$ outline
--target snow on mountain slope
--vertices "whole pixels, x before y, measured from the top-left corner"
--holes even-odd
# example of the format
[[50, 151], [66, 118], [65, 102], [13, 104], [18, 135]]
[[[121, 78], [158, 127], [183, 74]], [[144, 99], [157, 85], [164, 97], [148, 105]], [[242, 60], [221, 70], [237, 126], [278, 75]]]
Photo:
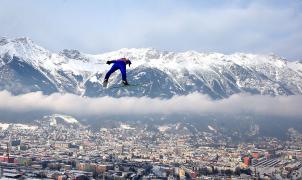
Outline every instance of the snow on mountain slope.
[[48, 59], [51, 55], [51, 53], [45, 49], [33, 43], [33, 41], [28, 38], [20, 38], [12, 39], [1, 38], [0, 41], [0, 46], [1, 46], [0, 50], [0, 54], [6, 54], [10, 56], [16, 56], [21, 57], [26, 61], [38, 67], [43, 61]]
[[22, 38], [10, 39], [2, 38], [0, 41], [0, 54], [10, 56], [16, 56], [21, 58], [28, 63], [34, 65], [38, 69], [42, 68], [47, 70], [51, 72], [54, 72], [58, 70], [69, 71], [74, 74], [79, 75], [86, 71], [92, 72], [96, 72], [99, 68], [98, 62], [92, 61], [96, 59], [85, 59], [85, 55], [82, 59], [77, 59], [76, 56], [72, 56], [72, 52], [73, 53], [77, 52], [74, 50], [64, 50], [58, 54], [51, 52], [37, 45], [31, 40], [28, 38]]
[[[55, 86], [56, 91], [61, 92], [68, 92], [72, 93], [79, 94], [83, 91], [83, 87], [81, 86], [81, 82], [85, 81], [91, 73], [95, 72], [100, 69], [99, 63], [89, 59], [89, 61], [84, 61], [80, 59], [71, 59], [67, 57], [69, 52], [66, 50], [59, 54], [49, 52], [49, 51], [35, 44], [31, 40], [27, 38], [23, 38], [11, 39], [2, 38], [0, 41], [0, 67], [5, 68], [4, 66], [9, 64], [13, 61], [15, 57], [18, 57], [19, 64], [22, 63], [21, 67], [23, 67], [25, 62], [29, 66], [33, 69], [27, 71], [32, 71], [36, 70], [46, 79], [51, 82], [53, 86]], [[31, 85], [35, 86], [38, 84], [33, 84]]]
[[38, 126], [30, 125], [22, 124], [16, 123], [18, 124], [8, 123], [0, 123], [0, 130], [6, 130], [10, 128], [11, 129], [15, 129], [30, 130], [34, 130], [38, 129]]
[[71, 116], [59, 114], [55, 114], [48, 116], [44, 116], [43, 119], [46, 119], [50, 126], [55, 126], [61, 123], [70, 124], [74, 124], [78, 125], [80, 124], [78, 120]]
[[[98, 59], [114, 59], [118, 57], [127, 57], [134, 60], [133, 69], [140, 69], [140, 73], [149, 74], [152, 72], [146, 72], [145, 69], [155, 69], [165, 73], [168, 77], [167, 82], [160, 82], [165, 85], [169, 85], [165, 88], [171, 90], [172, 94], [185, 94], [188, 92], [198, 91], [217, 98], [227, 97], [232, 94], [240, 92], [248, 92], [258, 94], [287, 95], [296, 94], [301, 94], [302, 80], [300, 71], [301, 67], [294, 70], [291, 65], [295, 62], [289, 62], [281, 58], [274, 55], [261, 55], [237, 53], [228, 55], [217, 53], [200, 53], [193, 51], [178, 53], [159, 51], [152, 49], [122, 49], [118, 51], [97, 55]], [[165, 79], [163, 76], [160, 80]], [[133, 77], [140, 76], [138, 74]], [[145, 93], [150, 95], [150, 92]]]
[[288, 64], [289, 68], [290, 68], [300, 74], [301, 77], [302, 73], [302, 61], [297, 61], [289, 63]]
[[[302, 64], [299, 62], [291, 62], [274, 55], [264, 55], [237, 53], [229, 55], [217, 53], [201, 53], [194, 51], [182, 52], [178, 53], [158, 50], [150, 48], [132, 49], [121, 49], [116, 51], [95, 55], [85, 54], [75, 50], [64, 50], [59, 53], [52, 53], [45, 49], [35, 44], [28, 38], [21, 38], [13, 39], [1, 38], [0, 43], [0, 88], [10, 90], [17, 88], [12, 84], [18, 84], [21, 90], [17, 91], [16, 94], [21, 93], [24, 87], [29, 91], [46, 91], [46, 85], [54, 88], [48, 93], [57, 92], [66, 92], [90, 96], [112, 96], [116, 97], [127, 96], [135, 96], [139, 97], [143, 96], [168, 98], [174, 95], [182, 95], [197, 91], [208, 95], [214, 98], [224, 98], [236, 93], [245, 92], [256, 94], [285, 95], [302, 94]], [[128, 79], [130, 83], [139, 85], [137, 87], [121, 88], [109, 88], [119, 84], [121, 78], [119, 73], [114, 73], [110, 80], [109, 86], [106, 90], [101, 85], [104, 75], [110, 66], [106, 65], [106, 61], [119, 58], [126, 57], [132, 60], [133, 64], [128, 69]], [[29, 66], [26, 72], [20, 77], [21, 70]], [[34, 71], [38, 71], [27, 78], [27, 73]]]

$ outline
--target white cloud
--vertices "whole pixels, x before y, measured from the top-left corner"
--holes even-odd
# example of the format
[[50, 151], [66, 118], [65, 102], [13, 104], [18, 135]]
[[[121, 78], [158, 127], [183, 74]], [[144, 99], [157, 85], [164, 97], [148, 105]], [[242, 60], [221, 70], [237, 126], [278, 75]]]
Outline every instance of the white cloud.
[[82, 97], [71, 94], [61, 94], [43, 95], [42, 93], [38, 92], [31, 93], [15, 96], [6, 91], [0, 91], [0, 110], [5, 110], [15, 112], [24, 112], [41, 110], [56, 113], [61, 113], [73, 115], [87, 116], [94, 115], [98, 116], [113, 115], [137, 115], [160, 114], [180, 114], [184, 113], [189, 114], [202, 115], [210, 113], [213, 114], [237, 114], [246, 113], [258, 115], [265, 115], [278, 116], [287, 118], [294, 117], [302, 117], [302, 113], [301, 109], [302, 105], [302, 96], [280, 96], [276, 97], [256, 95], [240, 94], [234, 95], [226, 99], [218, 100], [213, 100], [206, 96], [201, 94], [195, 93], [184, 96], [175, 96], [170, 99], [165, 99], [141, 97], [140, 98], [132, 97], [124, 97], [120, 98], [106, 97], [92, 98]]

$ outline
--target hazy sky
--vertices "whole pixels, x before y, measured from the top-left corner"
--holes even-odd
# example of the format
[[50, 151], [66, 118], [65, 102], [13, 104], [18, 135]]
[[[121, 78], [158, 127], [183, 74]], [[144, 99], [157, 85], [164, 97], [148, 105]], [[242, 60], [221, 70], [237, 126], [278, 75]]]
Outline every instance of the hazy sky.
[[302, 0], [224, 0], [128, 0], [20, 0], [0, 0], [0, 36], [6, 36], [10, 38], [25, 36], [29, 37], [42, 46], [56, 52], [60, 51], [65, 48], [76, 49], [88, 53], [100, 53], [127, 47], [127, 48], [152, 47], [159, 49], [177, 51], [194, 50], [202, 52], [216, 52], [227, 53], [240, 52], [263, 53], [273, 53], [292, 60], [302, 60]]

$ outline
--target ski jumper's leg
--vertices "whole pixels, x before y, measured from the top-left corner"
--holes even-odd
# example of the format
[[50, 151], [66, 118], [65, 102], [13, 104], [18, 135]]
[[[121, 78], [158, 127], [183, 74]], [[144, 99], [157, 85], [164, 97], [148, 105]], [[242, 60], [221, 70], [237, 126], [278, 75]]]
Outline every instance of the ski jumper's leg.
[[119, 66], [121, 67], [119, 68], [121, 72], [122, 76], [122, 80], [125, 81], [126, 81], [126, 65], [124, 64]]
[[105, 80], [108, 80], [111, 74], [117, 70], [118, 69], [120, 68], [115, 64], [114, 64], [108, 72], [107, 72], [105, 76]]

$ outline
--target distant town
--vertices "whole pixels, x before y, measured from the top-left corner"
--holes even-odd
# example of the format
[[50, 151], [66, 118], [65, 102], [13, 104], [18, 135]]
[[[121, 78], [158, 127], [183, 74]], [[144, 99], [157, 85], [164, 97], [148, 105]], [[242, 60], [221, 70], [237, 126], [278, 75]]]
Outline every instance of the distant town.
[[201, 132], [196, 134], [184, 133], [176, 133], [170, 130], [168, 126], [162, 126], [156, 130], [135, 127], [123, 122], [117, 128], [101, 128], [97, 131], [93, 131], [87, 126], [82, 125], [74, 119], [54, 117], [38, 121], [35, 125], [13, 124], [0, 124], [0, 154], [1, 178], [36, 179], [45, 178], [63, 180], [72, 179], [76, 180], [85, 179], [211, 179], [302, 179], [302, 134], [294, 129], [289, 129], [289, 139], [283, 140], [267, 137], [261, 138], [255, 143], [233, 143], [230, 137], [218, 137], [214, 133]]

